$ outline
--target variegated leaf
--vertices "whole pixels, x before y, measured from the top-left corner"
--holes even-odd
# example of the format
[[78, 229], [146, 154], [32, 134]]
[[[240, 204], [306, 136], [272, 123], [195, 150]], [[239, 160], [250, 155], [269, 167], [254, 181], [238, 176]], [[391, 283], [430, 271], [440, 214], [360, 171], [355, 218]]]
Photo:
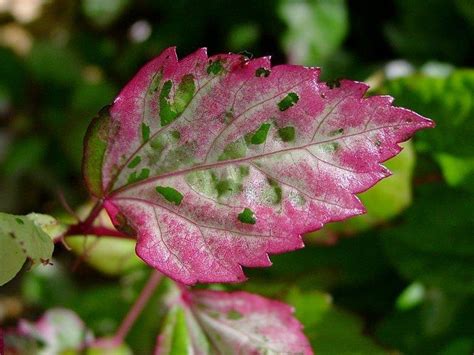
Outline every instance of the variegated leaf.
[[268, 255], [302, 248], [301, 234], [319, 229], [325, 223], [344, 219], [365, 212], [356, 195], [390, 174], [380, 163], [400, 152], [399, 142], [406, 140], [417, 130], [432, 126], [432, 122], [408, 110], [391, 106], [392, 98], [386, 96], [364, 97], [368, 85], [345, 80], [329, 85], [319, 82], [319, 69], [292, 65], [271, 66], [269, 57], [250, 60], [240, 55], [227, 54], [208, 57], [204, 48], [178, 61], [174, 48], [169, 48], [142, 68], [121, 92], [110, 107], [105, 108], [91, 124], [85, 142], [84, 174], [90, 192], [101, 199], [117, 228], [137, 236], [137, 254], [150, 265], [186, 285], [198, 282], [232, 282], [245, 280], [242, 267], [270, 266]]
[[236, 292], [230, 293], [215, 291], [202, 290], [187, 292], [171, 301], [170, 310], [164, 322], [162, 331], [158, 338], [155, 355], [176, 354], [313, 354], [310, 345], [302, 331], [302, 325], [294, 318], [292, 308], [285, 304], [245, 292]]

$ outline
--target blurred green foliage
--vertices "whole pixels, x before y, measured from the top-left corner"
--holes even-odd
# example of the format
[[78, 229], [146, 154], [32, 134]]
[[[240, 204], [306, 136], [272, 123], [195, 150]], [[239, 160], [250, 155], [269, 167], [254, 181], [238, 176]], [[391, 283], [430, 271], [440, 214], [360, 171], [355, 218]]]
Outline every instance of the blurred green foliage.
[[[323, 67], [323, 79], [346, 78], [371, 81], [374, 93], [394, 95], [396, 103], [435, 120], [438, 128], [419, 133], [398, 159], [388, 163], [395, 175], [361, 197], [367, 205], [369, 215], [331, 226], [307, 238], [307, 249], [273, 257], [274, 267], [249, 271], [251, 281], [242, 285], [213, 285], [221, 289], [241, 288], [292, 303], [317, 354], [373, 354], [397, 351], [408, 354], [471, 354], [474, 349], [474, 307], [474, 137], [474, 16], [472, 0], [386, 1], [381, 2], [330, 0], [195, 1], [65, 0], [36, 1], [24, 9], [13, 0], [0, 7], [0, 211], [12, 213], [40, 212], [62, 214], [58, 190], [74, 208], [87, 199], [80, 175], [83, 136], [92, 116], [102, 107], [111, 102], [120, 89], [139, 67], [168, 46], [176, 45], [181, 56], [206, 45], [211, 53], [234, 51], [256, 56], [272, 54], [274, 63], [289, 62]], [[24, 313], [0, 318], [0, 325], [13, 325], [19, 316], [33, 318], [48, 308], [61, 306], [73, 309], [97, 335], [111, 335], [142, 287], [148, 271], [140, 263], [117, 276], [104, 275], [59, 247], [52, 268], [27, 272], [0, 290], [0, 314], [11, 314], [3, 303], [4, 296], [18, 298]], [[136, 354], [150, 353], [165, 310], [161, 297], [168, 287], [164, 281], [126, 341]]]

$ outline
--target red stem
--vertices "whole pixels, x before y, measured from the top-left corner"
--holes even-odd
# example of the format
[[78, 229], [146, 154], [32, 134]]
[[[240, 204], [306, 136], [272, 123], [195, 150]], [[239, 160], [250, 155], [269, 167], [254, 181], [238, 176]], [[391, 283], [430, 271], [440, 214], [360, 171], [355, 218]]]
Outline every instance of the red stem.
[[56, 239], [55, 242], [63, 241], [65, 237], [75, 235], [86, 235], [105, 236], [109, 236], [121, 238], [125, 238], [134, 239], [134, 238], [118, 231], [117, 230], [101, 226], [94, 226], [93, 224], [95, 220], [103, 209], [103, 200], [98, 200], [94, 206], [85, 220], [70, 226], [66, 232], [59, 238]]
[[95, 234], [91, 232], [93, 228], [93, 223], [101, 211], [103, 207], [103, 201], [99, 199], [96, 203], [85, 220], [70, 226], [66, 232], [61, 236], [61, 240], [67, 236], [74, 235]]
[[101, 211], [103, 207], [103, 200], [98, 200], [92, 209], [85, 221], [80, 223], [87, 227], [88, 227], [92, 226], [93, 223]]
[[132, 307], [128, 312], [115, 334], [113, 338], [113, 344], [119, 345], [123, 343], [124, 339], [148, 302], [153, 293], [156, 288], [162, 277], [162, 274], [154, 270], [153, 269], [152, 273], [143, 289]]
[[76, 226], [71, 226], [71, 227], [62, 238], [75, 235], [91, 235], [99, 237], [103, 236], [104, 237], [110, 236], [111, 237], [127, 239], [131, 239], [135, 240], [135, 237], [128, 235], [114, 229], [101, 226], [96, 226], [82, 227], [80, 228]]
[[[162, 277], [162, 274], [154, 270], [153, 270], [147, 282], [141, 291], [139, 296], [123, 320], [111, 341], [105, 342], [117, 346], [123, 343], [124, 339], [148, 302]], [[103, 200], [98, 200], [85, 220], [76, 224], [70, 226], [68, 230], [59, 238], [55, 241], [63, 241], [66, 236], [77, 235], [84, 235], [86, 234], [98, 236], [111, 236], [121, 238], [133, 238], [116, 230], [100, 226], [92, 226], [95, 220], [103, 208]]]

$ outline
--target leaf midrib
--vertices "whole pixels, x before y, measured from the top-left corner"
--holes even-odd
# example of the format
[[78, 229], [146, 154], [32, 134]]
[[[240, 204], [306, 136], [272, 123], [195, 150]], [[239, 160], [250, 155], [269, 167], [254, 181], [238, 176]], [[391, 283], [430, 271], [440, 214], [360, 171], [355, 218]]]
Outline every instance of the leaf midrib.
[[382, 126], [359, 132], [329, 139], [323, 141], [313, 142], [306, 144], [283, 149], [278, 151], [270, 152], [252, 156], [214, 162], [207, 164], [197, 165], [187, 168], [151, 177], [147, 179], [123, 186], [109, 194], [108, 197], [111, 198], [123, 192], [140, 185], [159, 180], [193, 172], [215, 168], [231, 164], [236, 164], [266, 157], [274, 155], [287, 153], [287, 152], [303, 150], [311, 146], [323, 144], [359, 135], [365, 134], [369, 132], [387, 128], [393, 128], [403, 126], [413, 125], [409, 123], [398, 123], [400, 124]]
[[[144, 142], [132, 153], [121, 167], [117, 171], [110, 181], [106, 188], [106, 195], [112, 195], [116, 192], [127, 186], [134, 185], [132, 184], [128, 184], [110, 192], [123, 170], [137, 154], [140, 150], [152, 141], [155, 137], [166, 129], [170, 129], [179, 122], [190, 105], [194, 100], [198, 94], [203, 89], [216, 79], [223, 79], [227, 76], [217, 76], [209, 80], [198, 89], [177, 119], [169, 124], [158, 129], [155, 133], [151, 134], [148, 140]], [[253, 105], [237, 115], [233, 123], [244, 115], [246, 112], [275, 98], [310, 80], [315, 79], [311, 77], [300, 81], [299, 82], [271, 97], [258, 103]], [[206, 155], [204, 162], [208, 159], [208, 156], [218, 138], [232, 125], [229, 125], [222, 129], [214, 139]], [[156, 75], [156, 74], [151, 77], [150, 82], [147, 87], [149, 88], [150, 85]], [[245, 81], [237, 91], [236, 94], [240, 91], [247, 81]], [[145, 103], [148, 95], [148, 89], [147, 94], [143, 99]], [[148, 179], [138, 181], [137, 183], [148, 181]], [[340, 102], [339, 100], [335, 106], [337, 106]], [[156, 176], [157, 178], [166, 174]], [[234, 98], [234, 105], [235, 103], [235, 96]], [[143, 123], [143, 116], [141, 121]]]

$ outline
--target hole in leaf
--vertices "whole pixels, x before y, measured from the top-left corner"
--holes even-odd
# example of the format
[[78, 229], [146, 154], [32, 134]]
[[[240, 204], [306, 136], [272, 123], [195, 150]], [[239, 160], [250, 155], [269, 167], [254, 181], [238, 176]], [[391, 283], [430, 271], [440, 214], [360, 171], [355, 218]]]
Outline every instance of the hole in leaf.
[[244, 317], [243, 316], [240, 312], [239, 312], [235, 310], [230, 310], [227, 314], [227, 318], [231, 320], [238, 320]]
[[270, 74], [270, 70], [266, 69], [262, 67], [261, 67], [257, 69], [255, 73], [256, 77], [268, 77]]

